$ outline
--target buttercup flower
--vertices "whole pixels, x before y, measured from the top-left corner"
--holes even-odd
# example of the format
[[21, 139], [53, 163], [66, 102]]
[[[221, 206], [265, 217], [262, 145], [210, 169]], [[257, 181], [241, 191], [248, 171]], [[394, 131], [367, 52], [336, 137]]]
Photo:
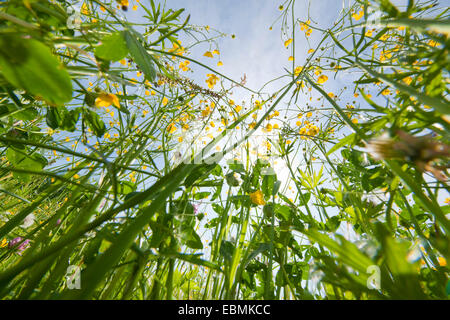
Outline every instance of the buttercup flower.
[[260, 205], [265, 205], [266, 202], [265, 202], [262, 191], [258, 190], [254, 192], [249, 194], [251, 200], [253, 204]]
[[110, 93], [106, 93], [104, 92], [99, 94], [95, 101], [95, 105], [98, 107], [108, 107], [112, 105], [117, 106], [115, 107], [120, 108], [120, 105], [118, 97], [114, 94]]
[[319, 75], [318, 82], [320, 84], [321, 84], [325, 83], [328, 79], [329, 78], [325, 75], [321, 75], [320, 77]]

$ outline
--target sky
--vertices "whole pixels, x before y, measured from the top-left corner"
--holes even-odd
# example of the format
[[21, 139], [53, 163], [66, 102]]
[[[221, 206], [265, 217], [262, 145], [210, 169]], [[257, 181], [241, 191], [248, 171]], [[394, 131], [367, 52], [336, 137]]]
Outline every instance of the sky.
[[[272, 31], [268, 30], [281, 14], [278, 8], [283, 2], [263, 0], [248, 0], [244, 1], [232, 0], [225, 1], [207, 0], [170, 0], [165, 3], [173, 8], [186, 8], [186, 14], [191, 14], [190, 22], [195, 25], [207, 25], [228, 35], [218, 40], [218, 44], [221, 54], [220, 58], [224, 65], [218, 69], [215, 64], [217, 60], [211, 61], [210, 65], [233, 79], [240, 79], [245, 73], [247, 80], [246, 86], [257, 91], [267, 82], [286, 72], [282, 69], [291, 66], [287, 58], [291, 55], [290, 48], [286, 49], [282, 43], [290, 37], [282, 34], [280, 30], [280, 20], [273, 27]], [[339, 0], [315, 0], [310, 7], [310, 17], [313, 22], [318, 22], [319, 26], [326, 27], [337, 18], [341, 5]], [[296, 58], [304, 58], [309, 47], [304, 37], [298, 37], [296, 44], [297, 53]], [[308, 8], [305, 1], [297, 1], [296, 6], [297, 17], [307, 20], [308, 16]], [[210, 47], [206, 44], [191, 51], [193, 57], [200, 56]], [[269, 92], [280, 87], [276, 85], [267, 88]], [[313, 43], [317, 40], [313, 33], [312, 37]], [[328, 12], [325, 16], [324, 11]], [[234, 34], [235, 38], [230, 37]]]

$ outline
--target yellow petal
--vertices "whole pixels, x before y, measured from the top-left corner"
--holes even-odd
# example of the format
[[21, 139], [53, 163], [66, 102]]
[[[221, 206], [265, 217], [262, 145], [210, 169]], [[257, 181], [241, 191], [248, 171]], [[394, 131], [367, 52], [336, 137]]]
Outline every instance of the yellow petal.
[[209, 51], [206, 51], [203, 56], [213, 58], [213, 54]]
[[253, 204], [260, 205], [265, 205], [264, 196], [263, 198], [263, 193], [259, 190], [256, 191], [250, 194], [250, 198]]
[[325, 83], [328, 79], [329, 78], [325, 75], [321, 75], [318, 79], [318, 83], [321, 84]]
[[286, 47], [290, 46], [288, 45], [294, 40], [291, 38], [289, 39], [284, 42], [284, 46]]

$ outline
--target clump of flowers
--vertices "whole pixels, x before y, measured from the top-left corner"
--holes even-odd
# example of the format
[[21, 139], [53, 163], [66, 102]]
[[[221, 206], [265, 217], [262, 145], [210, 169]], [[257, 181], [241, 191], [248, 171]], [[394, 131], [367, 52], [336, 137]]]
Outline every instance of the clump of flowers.
[[301, 139], [304, 140], [309, 139], [307, 138], [315, 136], [319, 133], [320, 129], [315, 125], [306, 121], [305, 122], [305, 126], [303, 127], [299, 130], [299, 134], [301, 135]]
[[435, 178], [443, 182], [447, 180], [446, 171], [447, 167], [443, 165], [439, 165], [436, 161], [441, 160], [449, 161], [450, 153], [450, 146], [442, 142], [433, 139], [432, 135], [417, 137], [413, 136], [406, 132], [399, 130], [396, 132], [397, 140], [385, 134], [377, 138], [373, 139], [367, 143], [366, 148], [367, 152], [376, 160], [400, 160], [412, 162], [416, 165], [419, 170], [423, 172], [427, 171], [433, 174]]
[[207, 74], [207, 78], [208, 77], [206, 81], [205, 81], [210, 89], [212, 89], [215, 85], [219, 79], [216, 75], [212, 74]]

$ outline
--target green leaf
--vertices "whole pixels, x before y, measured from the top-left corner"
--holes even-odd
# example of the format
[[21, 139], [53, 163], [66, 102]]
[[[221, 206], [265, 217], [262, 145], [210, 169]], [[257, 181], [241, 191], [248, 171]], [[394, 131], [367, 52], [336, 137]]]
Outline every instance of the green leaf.
[[29, 121], [34, 119], [38, 116], [38, 112], [36, 108], [32, 107], [26, 107], [22, 109], [18, 109], [21, 110], [17, 112], [12, 115], [15, 119], [26, 121]]
[[56, 129], [61, 126], [63, 119], [63, 115], [60, 109], [65, 107], [57, 108], [59, 107], [48, 107], [47, 110], [46, 121], [48, 125], [51, 129]]
[[[19, 150], [11, 147], [6, 150], [6, 156], [9, 161], [15, 168], [33, 171], [38, 171], [43, 169], [48, 163], [47, 159], [38, 153], [34, 153], [30, 155], [27, 150]], [[13, 172], [13, 176], [25, 182], [29, 182], [31, 178], [31, 174], [27, 173], [17, 172]]]
[[287, 221], [289, 221], [291, 217], [292, 212], [290, 207], [285, 205], [275, 204], [274, 210], [276, 214], [276, 216], [282, 220]]
[[270, 250], [272, 246], [270, 243], [260, 243], [257, 249], [256, 249], [250, 253], [244, 266], [245, 267], [257, 256], [261, 253], [265, 252]]
[[152, 61], [152, 57], [146, 50], [141, 43], [137, 38], [133, 31], [125, 30], [123, 33], [126, 43], [131, 55], [133, 58], [139, 69], [143, 71], [146, 79], [153, 82], [156, 77], [156, 73], [154, 65]]
[[25, 39], [17, 36], [7, 35], [2, 35], [0, 38], [0, 68], [3, 75], [11, 84], [18, 88], [22, 88], [31, 94], [41, 97], [48, 102], [55, 105], [60, 105], [72, 100], [72, 86], [71, 79], [68, 72], [58, 60], [51, 52], [49, 48], [40, 42], [33, 39]]
[[121, 32], [117, 32], [103, 38], [101, 42], [103, 43], [95, 49], [95, 55], [102, 59], [114, 61], [118, 61], [127, 56], [128, 52], [127, 44]]
[[348, 241], [340, 235], [335, 235], [340, 239], [340, 243], [333, 240], [325, 234], [321, 234], [318, 230], [314, 229], [310, 229], [303, 232], [312, 240], [327, 248], [335, 254], [337, 255], [338, 259], [355, 270], [362, 274], [366, 274], [367, 269], [370, 265], [374, 265], [371, 259], [364, 254], [352, 243]]
[[85, 119], [89, 127], [94, 133], [97, 137], [99, 137], [103, 136], [106, 130], [106, 127], [104, 123], [98, 114], [93, 111], [89, 110], [85, 113]]
[[346, 145], [351, 143], [351, 141], [355, 139], [356, 135], [355, 133], [349, 134], [351, 135], [346, 136], [333, 146], [326, 154], [328, 156], [342, 147]]
[[199, 200], [207, 198], [210, 194], [210, 192], [198, 192], [194, 195], [194, 199]]
[[182, 228], [180, 236], [183, 243], [190, 248], [195, 249], [203, 249], [203, 245], [200, 237], [199, 236], [191, 226], [184, 225]]
[[262, 181], [262, 191], [266, 199], [272, 195], [273, 193], [276, 176], [274, 175], [265, 175]]

